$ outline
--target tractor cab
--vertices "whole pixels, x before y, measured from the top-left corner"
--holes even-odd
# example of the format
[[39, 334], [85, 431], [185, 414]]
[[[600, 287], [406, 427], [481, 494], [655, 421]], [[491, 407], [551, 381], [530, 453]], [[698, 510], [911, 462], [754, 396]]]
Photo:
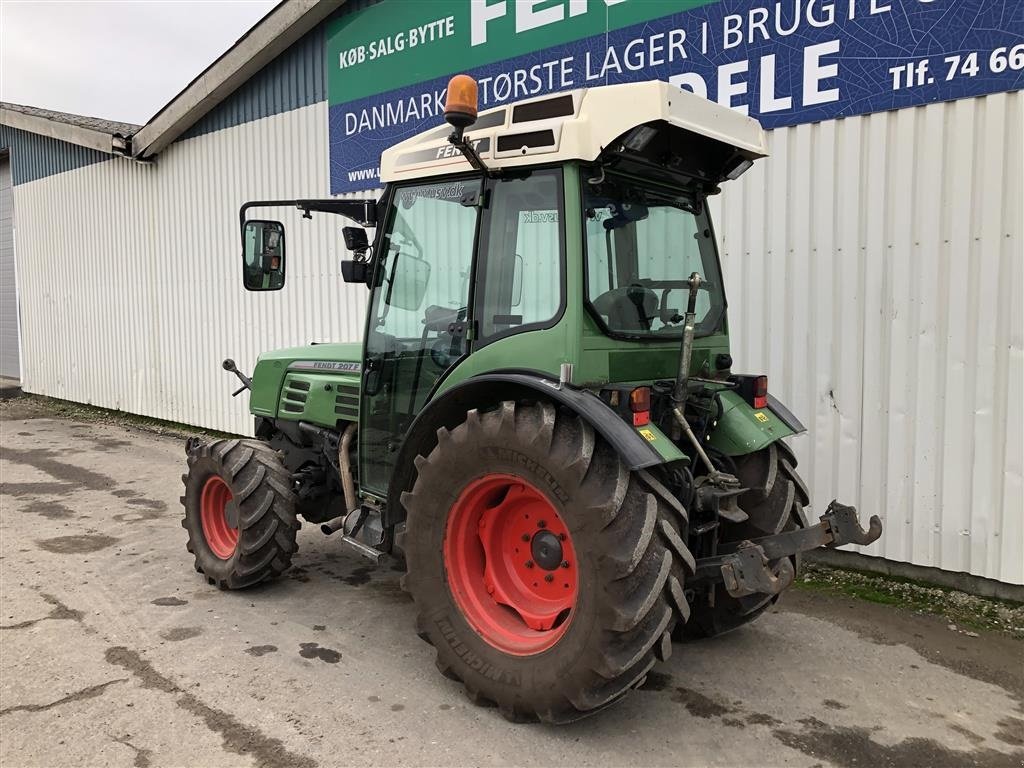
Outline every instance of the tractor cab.
[[474, 113], [475, 97], [462, 91], [447, 111], [454, 124], [426, 132], [388, 149], [382, 157], [382, 178], [388, 183], [378, 224], [364, 360], [366, 370], [360, 426], [366, 442], [359, 461], [363, 488], [384, 498], [397, 456], [393, 436], [405, 434], [426, 403], [447, 389], [484, 372], [529, 370], [558, 380], [564, 366], [572, 372], [566, 383], [598, 391], [607, 384], [675, 376], [691, 273], [704, 276], [697, 303], [697, 368], [728, 357], [725, 296], [706, 197], [765, 154], [763, 134], [757, 122], [663, 83], [655, 82], [574, 91]]

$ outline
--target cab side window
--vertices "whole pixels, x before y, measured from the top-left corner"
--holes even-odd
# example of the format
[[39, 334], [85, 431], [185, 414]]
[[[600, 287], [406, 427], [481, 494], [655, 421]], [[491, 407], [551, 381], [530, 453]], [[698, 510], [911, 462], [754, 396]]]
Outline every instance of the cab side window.
[[500, 180], [492, 189], [486, 228], [487, 236], [481, 239], [485, 246], [478, 268], [480, 280], [476, 317], [479, 322], [482, 341], [532, 328], [543, 327], [557, 318], [563, 305], [562, 178], [559, 170], [536, 171], [526, 178]]

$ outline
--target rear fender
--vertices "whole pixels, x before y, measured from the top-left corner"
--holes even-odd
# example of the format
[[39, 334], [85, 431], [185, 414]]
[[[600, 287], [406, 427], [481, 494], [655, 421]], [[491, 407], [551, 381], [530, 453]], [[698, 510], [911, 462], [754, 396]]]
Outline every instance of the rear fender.
[[557, 382], [542, 376], [519, 373], [490, 373], [471, 378], [449, 389], [427, 404], [412, 424], [396, 458], [395, 471], [388, 492], [388, 501], [384, 522], [387, 527], [405, 520], [405, 512], [399, 500], [404, 491], [410, 490], [415, 480], [414, 458], [418, 455], [426, 455], [436, 446], [438, 428], [452, 429], [464, 421], [468, 411], [474, 408], [488, 408], [506, 400], [546, 400], [571, 409], [592, 426], [597, 433], [616, 449], [625, 464], [634, 471], [665, 463], [682, 456], [676, 447], [653, 426], [636, 429], [627, 423], [593, 393], [567, 386], [559, 387]]
[[722, 409], [717, 425], [710, 435], [709, 445], [720, 453], [730, 456], [745, 455], [762, 449], [783, 438], [806, 431], [804, 427], [788, 409], [772, 395], [768, 396], [767, 408], [756, 409], [734, 391], [724, 389], [718, 396]]

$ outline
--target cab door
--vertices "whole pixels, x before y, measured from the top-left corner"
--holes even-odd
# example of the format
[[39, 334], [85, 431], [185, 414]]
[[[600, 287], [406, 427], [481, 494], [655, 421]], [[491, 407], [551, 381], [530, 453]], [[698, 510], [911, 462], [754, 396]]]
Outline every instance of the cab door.
[[461, 179], [396, 187], [392, 192], [385, 232], [379, 240], [364, 351], [364, 369], [360, 413], [359, 481], [362, 490], [384, 497], [402, 439], [440, 377], [469, 351], [471, 292], [474, 249], [478, 231], [482, 181], [478, 176]]

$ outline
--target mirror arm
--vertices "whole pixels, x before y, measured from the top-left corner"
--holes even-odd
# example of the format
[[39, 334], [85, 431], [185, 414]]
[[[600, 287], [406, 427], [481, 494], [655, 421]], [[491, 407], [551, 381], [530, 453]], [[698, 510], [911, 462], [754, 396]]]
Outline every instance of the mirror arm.
[[375, 227], [377, 222], [377, 200], [365, 198], [355, 200], [333, 199], [320, 199], [298, 200], [293, 201], [294, 206], [303, 212], [303, 218], [311, 218], [310, 212], [321, 212], [341, 215], [353, 220], [365, 227]]
[[244, 248], [244, 229], [247, 211], [252, 208], [259, 207], [273, 207], [280, 206], [297, 208], [302, 211], [304, 218], [311, 218], [311, 212], [322, 212], [342, 215], [355, 221], [364, 226], [375, 227], [377, 222], [377, 200], [368, 198], [353, 200], [330, 199], [282, 200], [271, 200], [249, 201], [242, 205], [239, 212], [240, 226]]

